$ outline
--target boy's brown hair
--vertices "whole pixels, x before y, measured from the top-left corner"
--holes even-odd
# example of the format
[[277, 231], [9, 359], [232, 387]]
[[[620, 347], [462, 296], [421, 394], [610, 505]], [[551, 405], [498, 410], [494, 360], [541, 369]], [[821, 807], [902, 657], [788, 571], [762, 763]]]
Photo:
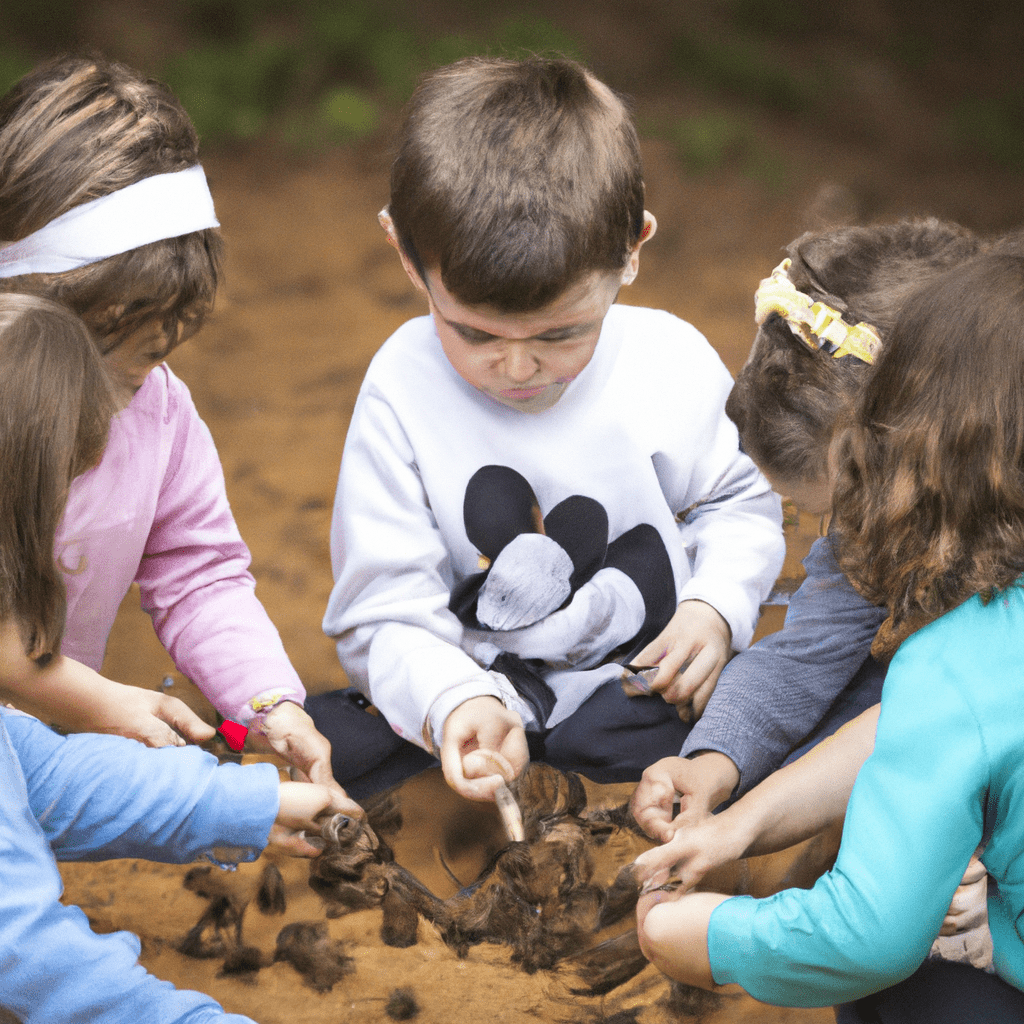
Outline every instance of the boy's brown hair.
[[836, 434], [833, 456], [837, 473], [832, 520], [840, 539], [840, 565], [865, 597], [889, 608], [895, 626], [923, 624], [974, 596], [1012, 585], [1024, 571], [1024, 258], [1016, 254], [983, 255], [934, 279], [907, 301], [849, 423]]
[[[21, 79], [0, 100], [0, 241], [18, 241], [71, 209], [152, 176], [186, 169], [199, 163], [197, 134], [187, 114], [167, 88], [122, 64], [101, 58], [64, 56], [44, 64]], [[0, 289], [45, 295], [69, 306], [84, 319], [106, 352], [115, 348], [128, 334], [158, 321], [173, 345], [195, 332], [211, 309], [221, 273], [222, 241], [214, 228], [152, 243], [61, 274], [32, 274], [0, 281]]]
[[638, 136], [624, 102], [573, 60], [532, 58], [521, 61], [472, 57], [431, 73], [418, 86], [408, 106], [392, 168], [390, 211], [400, 246], [421, 276], [436, 269], [449, 292], [466, 305], [485, 305], [504, 312], [527, 312], [542, 308], [589, 272], [621, 270], [642, 234], [644, 193]]
[[71, 479], [101, 459], [115, 407], [113, 394], [96, 345], [84, 323], [64, 306], [39, 296], [0, 293], [0, 620], [16, 619], [27, 653], [33, 657], [58, 651], [65, 621], [65, 588], [62, 574], [54, 563], [54, 536], [65, 505]]
[[[826, 351], [812, 351], [795, 336], [781, 316], [772, 313], [759, 328], [747, 360], [726, 403], [726, 412], [738, 427], [743, 448], [768, 474], [795, 483], [826, 479], [828, 449], [837, 417], [863, 386], [874, 367], [851, 355], [833, 359]], [[980, 242], [968, 229], [931, 218], [875, 226], [847, 227], [803, 235], [785, 248], [792, 261], [788, 275], [797, 290], [836, 309], [850, 325], [863, 321], [875, 328], [884, 343], [906, 297], [935, 275], [978, 254]]]

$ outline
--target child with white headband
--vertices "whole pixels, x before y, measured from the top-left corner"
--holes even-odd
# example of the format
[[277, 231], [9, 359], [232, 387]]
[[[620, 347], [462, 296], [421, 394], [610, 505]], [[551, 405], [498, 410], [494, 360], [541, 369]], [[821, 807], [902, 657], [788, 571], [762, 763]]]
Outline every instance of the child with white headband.
[[182, 702], [163, 694], [106, 680], [97, 674], [119, 605], [134, 581], [162, 645], [223, 716], [250, 728], [261, 748], [277, 752], [307, 778], [333, 786], [329, 745], [302, 707], [305, 694], [274, 627], [255, 595], [249, 553], [238, 533], [227, 501], [222, 470], [209, 430], [199, 417], [186, 387], [163, 362], [169, 352], [198, 329], [212, 306], [221, 270], [221, 243], [212, 201], [198, 157], [196, 132], [170, 91], [124, 66], [99, 59], [64, 57], [32, 71], [0, 100], [0, 288], [48, 296], [70, 306], [91, 327], [119, 393], [120, 414], [114, 420], [102, 462], [73, 483], [55, 545], [58, 561], [65, 570], [68, 604], [64, 652], [93, 671], [89, 681], [69, 690], [19, 689], [0, 679], [0, 697], [70, 731], [117, 732], [155, 746], [208, 739], [213, 731]]
[[[785, 1006], [836, 1006], [839, 1024], [1017, 1024], [1024, 1019], [1024, 819], [1019, 811], [1024, 782], [1024, 675], [1021, 642], [1024, 620], [1024, 245], [1012, 239], [929, 280], [904, 302], [861, 391], [837, 425], [828, 455], [836, 559], [856, 590], [883, 608], [882, 649], [894, 651], [879, 705], [704, 823], [678, 830], [669, 845], [645, 853], [636, 864], [638, 881], [656, 886], [638, 904], [639, 937], [644, 953], [674, 979], [703, 986], [736, 983], [758, 1000]], [[769, 851], [846, 812], [836, 864], [809, 889], [786, 889], [765, 899], [687, 892], [725, 845], [738, 856]], [[981, 883], [980, 916], [988, 915], [988, 958], [928, 956], [965, 871]], [[657, 884], [675, 862], [682, 884], [673, 895]]]

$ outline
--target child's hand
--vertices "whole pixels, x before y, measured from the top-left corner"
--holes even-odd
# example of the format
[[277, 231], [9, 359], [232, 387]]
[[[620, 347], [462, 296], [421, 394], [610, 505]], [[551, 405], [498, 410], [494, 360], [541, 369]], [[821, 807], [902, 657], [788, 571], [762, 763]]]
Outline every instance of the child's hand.
[[651, 689], [680, 709], [680, 717], [686, 719], [699, 717], [711, 696], [721, 672], [731, 656], [731, 629], [719, 612], [702, 600], [688, 600], [682, 602], [661, 634], [631, 660], [638, 666], [658, 666], [659, 670], [651, 683]]
[[987, 921], [987, 869], [976, 855], [971, 858], [964, 876], [955, 893], [940, 930], [940, 935], [949, 936], [975, 928]]
[[201, 744], [215, 736], [215, 729], [204, 721], [181, 700], [163, 693], [119, 683], [105, 677], [82, 663], [59, 654], [40, 664], [27, 656], [16, 624], [10, 619], [0, 622], [0, 699], [11, 702], [14, 706], [68, 732], [88, 732], [119, 735], [134, 739], [150, 747], [183, 746], [188, 741]]
[[249, 736], [255, 748], [275, 753], [294, 767], [293, 778], [336, 788], [339, 793], [344, 793], [334, 780], [331, 765], [331, 744], [316, 728], [311, 717], [303, 708], [291, 701], [282, 701], [270, 710], [263, 718], [263, 734], [251, 729]]
[[[731, 794], [739, 781], [739, 770], [730, 758], [716, 751], [707, 751], [689, 759], [678, 757], [663, 758], [646, 769], [631, 799], [630, 809], [635, 820], [647, 834], [663, 843], [668, 842], [681, 826], [696, 823], [710, 815], [713, 810]], [[674, 804], [679, 801], [679, 813], [673, 817]]]
[[730, 897], [708, 892], [682, 894], [657, 891], [641, 897], [637, 906], [637, 928], [641, 951], [662, 973], [682, 983], [708, 989], [716, 988], [710, 965], [707, 944], [707, 935], [710, 918], [715, 908]]
[[669, 879], [678, 880], [680, 889], [684, 891], [691, 889], [711, 870], [740, 859], [748, 844], [748, 838], [729, 816], [710, 815], [677, 830], [667, 842], [638, 856], [633, 865], [634, 879], [641, 886], [651, 888], [665, 884]]
[[364, 817], [364, 810], [346, 795], [336, 783], [331, 786], [305, 782], [280, 782], [278, 814], [267, 843], [292, 856], [314, 857], [322, 851], [319, 847], [308, 842], [300, 833], [304, 831], [318, 833], [320, 826], [315, 820], [320, 815], [341, 813], [358, 818]]
[[188, 742], [199, 744], [212, 738], [216, 732], [214, 727], [205, 722], [182, 701], [169, 695], [133, 686], [118, 684], [124, 690], [104, 709], [96, 707], [96, 724], [103, 728], [83, 728], [79, 731], [96, 731], [115, 733], [135, 739], [152, 748], [172, 745], [183, 746]]
[[463, 702], [450, 713], [445, 722], [440, 753], [441, 764], [447, 783], [460, 795], [473, 800], [494, 800], [495, 789], [503, 782], [511, 782], [527, 765], [529, 757], [525, 733], [519, 715], [508, 709], [494, 696], [479, 696]]
[[[76, 673], [83, 669], [91, 678], [90, 690], [82, 699], [66, 705], [59, 715], [43, 717], [73, 732], [90, 732], [119, 735], [134, 739], [150, 747], [183, 746], [190, 742], [198, 744], [211, 739], [216, 733], [214, 727], [205, 722], [180, 699], [160, 692], [115, 682], [98, 675], [85, 667], [75, 665]], [[25, 709], [39, 714], [30, 706]]]

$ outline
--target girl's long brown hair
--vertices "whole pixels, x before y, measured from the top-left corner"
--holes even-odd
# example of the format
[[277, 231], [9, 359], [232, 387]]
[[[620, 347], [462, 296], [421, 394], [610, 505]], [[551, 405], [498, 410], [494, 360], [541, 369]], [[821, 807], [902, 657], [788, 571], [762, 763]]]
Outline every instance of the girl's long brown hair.
[[984, 255], [935, 279], [907, 301], [848, 424], [837, 433], [831, 453], [837, 475], [832, 520], [840, 539], [840, 564], [865, 597], [889, 608], [894, 624], [927, 622], [971, 597], [1012, 585], [1024, 571], [1024, 255]]
[[63, 577], [54, 560], [54, 538], [72, 478], [100, 460], [115, 406], [108, 378], [88, 329], [70, 310], [41, 297], [9, 293], [0, 295], [0, 619], [16, 619], [29, 657], [58, 652], [64, 628], [66, 595]]

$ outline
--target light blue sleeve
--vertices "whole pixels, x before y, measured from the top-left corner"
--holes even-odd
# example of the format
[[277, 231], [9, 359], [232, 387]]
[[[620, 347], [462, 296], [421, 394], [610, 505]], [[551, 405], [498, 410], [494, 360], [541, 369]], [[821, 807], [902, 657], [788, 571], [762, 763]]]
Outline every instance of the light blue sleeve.
[[[25, 1024], [181, 1024], [254, 1024], [248, 1017], [225, 1013], [216, 1002], [199, 992], [179, 990], [149, 974], [138, 962], [140, 946], [138, 938], [127, 932], [96, 935], [81, 909], [61, 904], [62, 883], [54, 857], [30, 806], [25, 779], [5, 724], [18, 716], [2, 714], [0, 722], [0, 1004]], [[128, 777], [109, 771], [105, 783], [115, 790], [121, 781], [131, 790]], [[23, 737], [32, 730], [20, 730]]]
[[787, 1006], [823, 1006], [853, 1000], [899, 982], [915, 971], [927, 954], [983, 830], [983, 802], [990, 772], [980, 726], [939, 659], [903, 658], [902, 648], [888, 674], [874, 752], [860, 771], [851, 797], [841, 848], [835, 867], [809, 890], [786, 890], [766, 899], [739, 898], [726, 901], [714, 910], [707, 935], [712, 972], [718, 983], [735, 982], [760, 1001]]
[[194, 746], [151, 749], [125, 737], [85, 734], [62, 737], [31, 716], [4, 713], [4, 721], [25, 778], [30, 807], [58, 860], [91, 860], [139, 858], [172, 863], [187, 863], [204, 856], [221, 864], [255, 860], [265, 846], [278, 809], [279, 775], [273, 764], [219, 766], [215, 757]]

